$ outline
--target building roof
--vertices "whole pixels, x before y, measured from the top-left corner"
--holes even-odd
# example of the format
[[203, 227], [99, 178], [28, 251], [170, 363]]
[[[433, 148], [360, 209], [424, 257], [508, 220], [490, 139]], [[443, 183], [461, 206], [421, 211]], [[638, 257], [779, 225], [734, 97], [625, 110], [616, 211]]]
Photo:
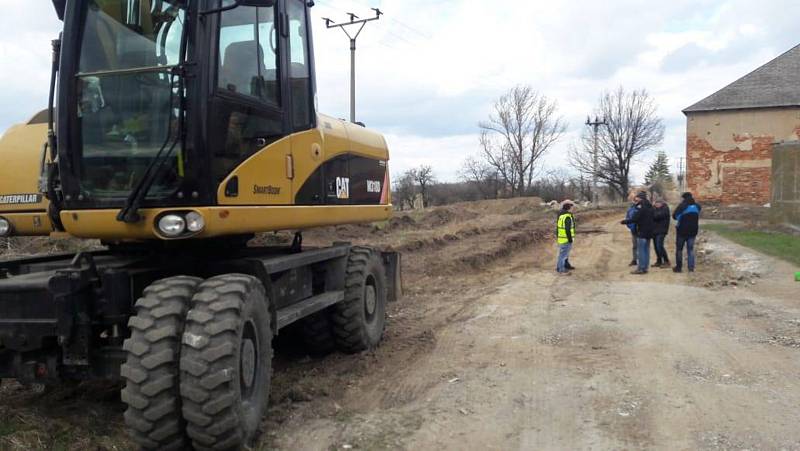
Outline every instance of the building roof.
[[764, 65], [697, 103], [685, 109], [683, 113], [727, 110], [800, 106], [800, 44]]

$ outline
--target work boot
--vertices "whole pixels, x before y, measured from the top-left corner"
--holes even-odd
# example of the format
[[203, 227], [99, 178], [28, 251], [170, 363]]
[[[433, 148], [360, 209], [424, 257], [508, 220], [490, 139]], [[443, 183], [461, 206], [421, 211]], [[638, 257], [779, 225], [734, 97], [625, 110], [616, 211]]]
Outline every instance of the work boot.
[[668, 260], [664, 260], [662, 265], [661, 267], [665, 269], [669, 269], [671, 266], [671, 262], [667, 259]]
[[673, 272], [676, 273], [680, 273], [682, 272], [682, 268], [677, 266], [673, 268]]
[[565, 269], [570, 270], [575, 270], [576, 268], [574, 267], [567, 261], [565, 265]]
[[638, 264], [637, 260], [632, 260], [629, 265], [630, 266], [638, 266]]
[[638, 269], [630, 273], [633, 275], [643, 275], [648, 273], [648, 271], [643, 271]]
[[652, 265], [653, 267], [660, 268], [662, 265], [662, 261], [658, 259], [656, 263]]

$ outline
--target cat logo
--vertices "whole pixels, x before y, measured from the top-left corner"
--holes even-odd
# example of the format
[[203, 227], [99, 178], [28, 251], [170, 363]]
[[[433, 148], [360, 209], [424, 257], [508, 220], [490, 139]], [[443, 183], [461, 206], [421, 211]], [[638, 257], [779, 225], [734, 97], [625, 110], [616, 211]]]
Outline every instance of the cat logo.
[[0, 204], [7, 205], [15, 205], [32, 204], [36, 204], [42, 202], [42, 196], [39, 194], [12, 194], [8, 195], [0, 195]]
[[336, 177], [336, 192], [337, 198], [345, 200], [350, 198], [350, 190], [349, 192], [350, 179], [345, 177]]

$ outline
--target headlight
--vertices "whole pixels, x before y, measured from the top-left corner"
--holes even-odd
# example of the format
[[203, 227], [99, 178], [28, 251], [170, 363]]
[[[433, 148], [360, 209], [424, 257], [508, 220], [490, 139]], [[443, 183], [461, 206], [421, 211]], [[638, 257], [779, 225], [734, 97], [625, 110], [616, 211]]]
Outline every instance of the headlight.
[[0, 237], [5, 237], [10, 235], [12, 230], [11, 223], [7, 220], [3, 218], [0, 218]]
[[203, 230], [205, 226], [205, 222], [204, 217], [200, 214], [196, 212], [190, 212], [185, 215], [186, 225], [186, 229], [194, 234]]
[[175, 238], [183, 234], [186, 229], [186, 220], [181, 216], [174, 214], [169, 214], [162, 217], [158, 222], [158, 228], [163, 235], [170, 238]]

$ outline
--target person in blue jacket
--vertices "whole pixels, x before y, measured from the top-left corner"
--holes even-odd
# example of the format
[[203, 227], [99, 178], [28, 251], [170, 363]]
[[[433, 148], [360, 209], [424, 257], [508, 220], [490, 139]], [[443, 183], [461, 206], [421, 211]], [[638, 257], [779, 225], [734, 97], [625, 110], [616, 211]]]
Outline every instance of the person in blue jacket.
[[688, 270], [692, 273], [695, 269], [696, 260], [694, 248], [696, 237], [699, 231], [699, 221], [702, 208], [695, 200], [691, 192], [686, 192], [682, 194], [683, 200], [673, 213], [673, 219], [677, 220], [676, 227], [676, 265], [672, 270], [677, 273], [682, 272], [683, 260], [683, 249], [685, 245], [687, 250]]
[[[634, 223], [625, 224], [629, 230], [631, 235], [632, 251], [632, 259], [629, 266], [637, 266], [638, 248], [638, 239], [636, 231], [636, 224]], [[637, 203], [631, 199], [631, 204], [628, 210], [627, 209], [625, 220], [630, 221], [633, 217], [636, 212], [637, 208]]]
[[642, 275], [647, 274], [649, 270], [650, 258], [650, 243], [653, 238], [655, 229], [654, 212], [653, 206], [648, 199], [647, 192], [640, 192], [636, 198], [637, 206], [632, 218], [621, 221], [621, 223], [627, 225], [632, 223], [636, 225], [636, 231], [638, 242], [638, 261], [637, 270], [631, 274]]

